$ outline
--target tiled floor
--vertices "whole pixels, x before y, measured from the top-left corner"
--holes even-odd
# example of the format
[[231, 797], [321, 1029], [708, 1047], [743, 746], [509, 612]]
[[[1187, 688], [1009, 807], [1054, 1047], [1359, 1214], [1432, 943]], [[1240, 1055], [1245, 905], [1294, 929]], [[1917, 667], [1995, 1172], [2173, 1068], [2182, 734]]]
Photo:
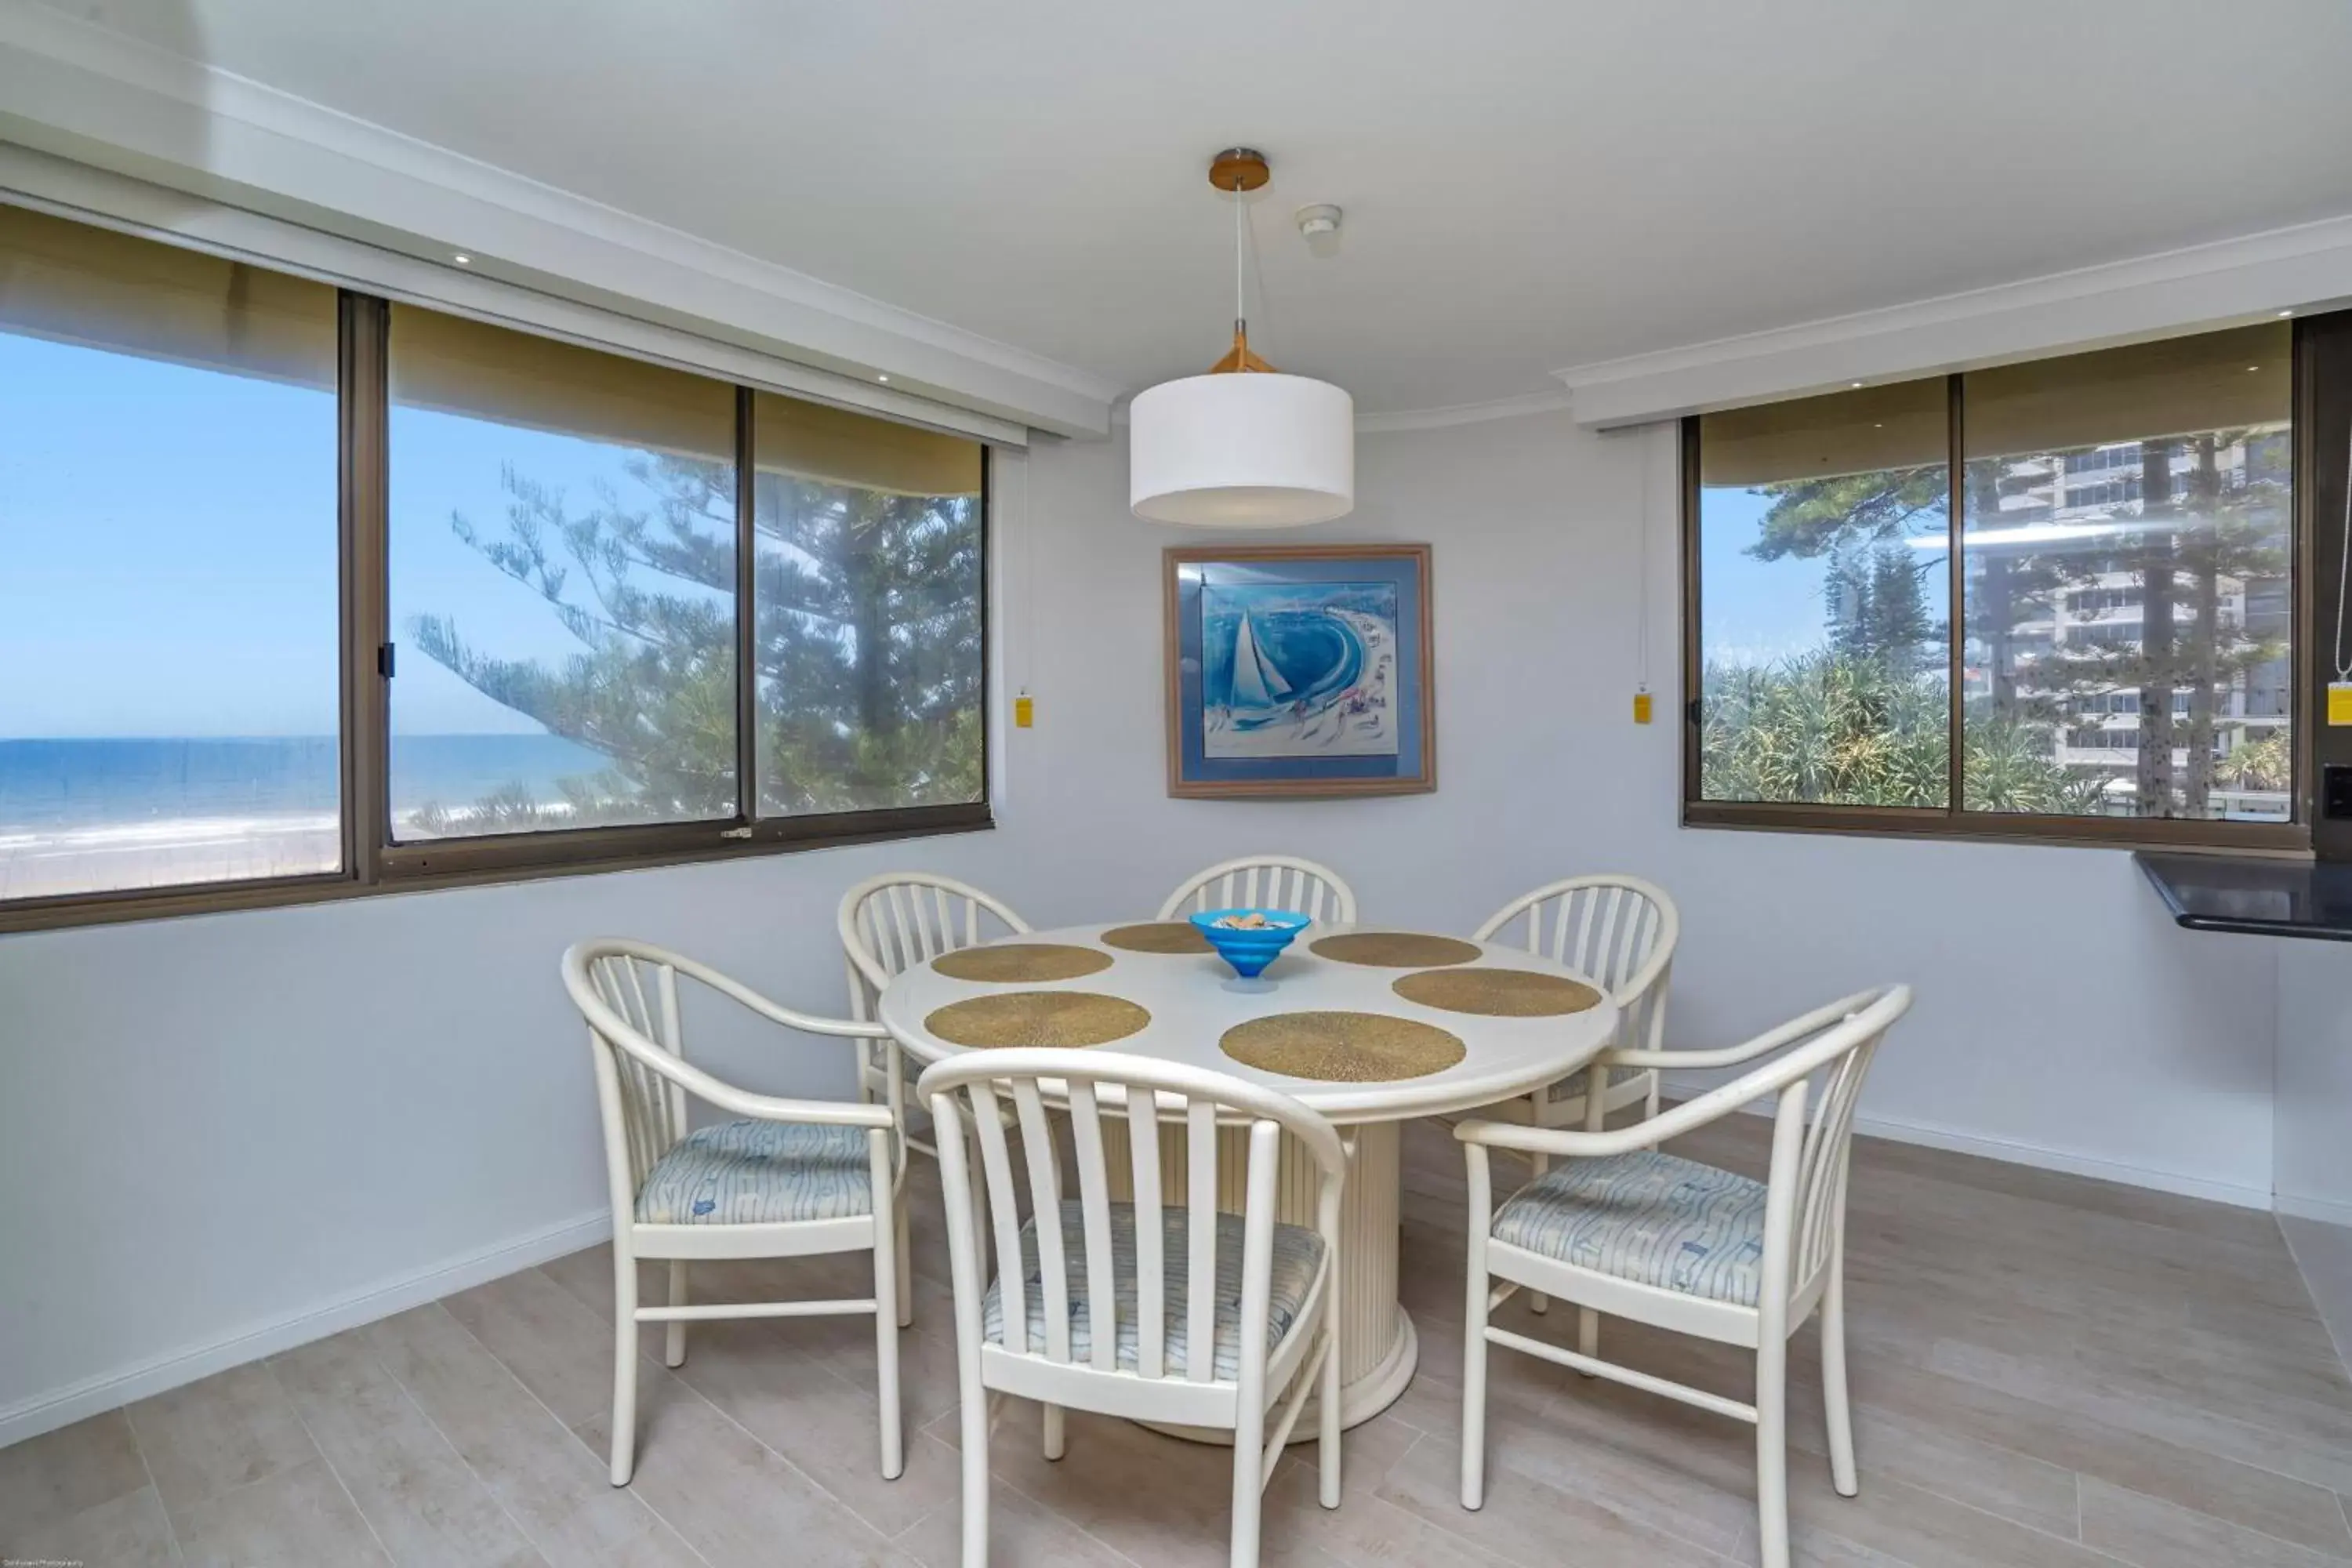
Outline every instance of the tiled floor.
[[[935, 1191], [919, 1193], [918, 1327], [904, 1339], [910, 1464], [898, 1483], [878, 1479], [868, 1324], [850, 1320], [698, 1326], [680, 1373], [645, 1363], [640, 1468], [629, 1489], [606, 1485], [608, 1264], [588, 1251], [0, 1452], [0, 1557], [130, 1564], [798, 1564], [955, 1563], [958, 1533], [953, 1357]], [[1868, 1141], [1858, 1146], [1850, 1237], [1861, 1498], [1838, 1500], [1827, 1485], [1811, 1333], [1799, 1339], [1793, 1488], [1799, 1561], [1823, 1568], [2321, 1568], [2352, 1562], [2352, 1388], [2270, 1216]], [[1405, 1279], [1423, 1343], [1420, 1377], [1394, 1408], [1349, 1436], [1345, 1506], [1327, 1514], [1297, 1458], [1276, 1479], [1264, 1534], [1268, 1564], [1522, 1564], [1712, 1568], [1755, 1560], [1748, 1428], [1497, 1351], [1487, 1507], [1472, 1515], [1456, 1505], [1462, 1200], [1459, 1154], [1440, 1129], [1408, 1136]], [[1181, 1567], [1223, 1562], [1225, 1454], [1074, 1414], [1066, 1460], [1041, 1458], [1032, 1408], [1007, 1408], [996, 1441], [995, 1563]], [[1638, 1364], [1743, 1394], [1735, 1356], [1613, 1324], [1603, 1349]], [[832, 1294], [856, 1283], [823, 1264], [701, 1270], [698, 1289]], [[1741, 1120], [1683, 1151], [1753, 1168], [1762, 1128]]]

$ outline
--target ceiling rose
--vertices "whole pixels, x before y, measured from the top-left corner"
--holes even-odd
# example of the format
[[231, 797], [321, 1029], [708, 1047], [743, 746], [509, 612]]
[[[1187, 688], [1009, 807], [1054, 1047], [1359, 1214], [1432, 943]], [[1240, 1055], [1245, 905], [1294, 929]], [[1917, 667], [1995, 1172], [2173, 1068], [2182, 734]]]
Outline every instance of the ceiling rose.
[[1158, 522], [1226, 529], [1293, 527], [1329, 521], [1352, 510], [1354, 481], [1353, 404], [1349, 393], [1327, 382], [1279, 373], [1249, 349], [1243, 289], [1243, 196], [1266, 184], [1271, 173], [1262, 153], [1236, 147], [1217, 155], [1209, 168], [1212, 185], [1232, 193], [1235, 211], [1236, 304], [1233, 349], [1205, 374], [1163, 383], [1137, 395], [1129, 409], [1131, 507], [1138, 517]]

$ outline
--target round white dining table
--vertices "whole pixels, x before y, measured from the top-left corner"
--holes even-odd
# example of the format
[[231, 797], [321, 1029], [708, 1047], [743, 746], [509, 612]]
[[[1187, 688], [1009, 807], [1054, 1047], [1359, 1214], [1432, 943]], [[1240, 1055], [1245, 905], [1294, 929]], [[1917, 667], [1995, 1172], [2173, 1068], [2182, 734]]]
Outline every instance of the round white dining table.
[[[1150, 1020], [1135, 1033], [1094, 1047], [1211, 1068], [1281, 1090], [1340, 1125], [1354, 1145], [1340, 1220], [1342, 1425], [1354, 1426], [1387, 1407], [1409, 1384], [1418, 1362], [1416, 1331], [1399, 1300], [1400, 1127], [1406, 1119], [1467, 1111], [1538, 1089], [1576, 1072], [1610, 1042], [1619, 1012], [1591, 977], [1518, 947], [1482, 942], [1475, 958], [1444, 967], [1510, 969], [1580, 981], [1601, 994], [1594, 1005], [1576, 1013], [1504, 1017], [1423, 1005], [1396, 994], [1393, 982], [1427, 965], [1376, 965], [1321, 957], [1312, 944], [1351, 931], [1402, 931], [1402, 928], [1318, 924], [1308, 927], [1256, 983], [1241, 982], [1214, 953], [1141, 952], [1106, 944], [1100, 938], [1119, 925], [1087, 925], [1010, 936], [998, 945], [1046, 943], [1090, 948], [1110, 956], [1110, 966], [1066, 981], [989, 983], [955, 979], [923, 963], [894, 977], [880, 996], [879, 1018], [917, 1063], [926, 1066], [966, 1048], [933, 1036], [925, 1020], [948, 1004], [1008, 991], [1078, 991], [1118, 996], [1145, 1008]], [[1421, 1076], [1379, 1082], [1318, 1080], [1263, 1070], [1226, 1056], [1220, 1040], [1236, 1026], [1272, 1015], [1321, 1009], [1381, 1014], [1433, 1026], [1459, 1038], [1465, 1051], [1457, 1063]], [[1316, 1180], [1309, 1161], [1284, 1159], [1277, 1218], [1313, 1225]], [[1220, 1152], [1220, 1206], [1241, 1209], [1239, 1145]], [[1182, 1140], [1163, 1143], [1163, 1160], [1181, 1161]], [[1122, 1148], [1106, 1151], [1114, 1174], [1127, 1166]], [[1297, 1430], [1311, 1434], [1315, 1427], [1303, 1415]]]

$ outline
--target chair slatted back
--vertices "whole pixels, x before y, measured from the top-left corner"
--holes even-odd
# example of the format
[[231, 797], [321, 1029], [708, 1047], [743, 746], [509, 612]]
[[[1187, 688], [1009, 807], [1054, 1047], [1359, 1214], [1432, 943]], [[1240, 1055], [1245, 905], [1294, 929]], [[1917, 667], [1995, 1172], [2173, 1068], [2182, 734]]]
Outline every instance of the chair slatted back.
[[1619, 1047], [1633, 1049], [1661, 1049], [1669, 971], [1679, 931], [1678, 910], [1664, 890], [1640, 879], [1612, 873], [1570, 878], [1524, 893], [1493, 916], [1474, 933], [1475, 941], [1499, 941], [1580, 971], [1600, 982], [1620, 1010]]
[[[592, 1025], [591, 1031], [600, 1083], [609, 1084], [617, 1110], [634, 1190], [643, 1183], [655, 1163], [688, 1131], [687, 1090]], [[596, 994], [636, 1037], [638, 1050], [656, 1049], [685, 1060], [675, 967], [633, 952], [606, 951], [588, 961], [585, 973]]]
[[882, 987], [898, 973], [949, 952], [1007, 934], [1026, 933], [1033, 928], [1006, 904], [978, 889], [949, 878], [919, 872], [886, 874], [854, 887], [843, 897], [836, 921], [844, 949], [854, 1017], [872, 1020]]
[[[967, 1142], [977, 1144], [985, 1212], [998, 1258], [1004, 1349], [1066, 1365], [1075, 1362], [1069, 1286], [1075, 1268], [1060, 1221], [1067, 1194], [1053, 1115], [1066, 1111], [1085, 1279], [1088, 1367], [1117, 1371], [1120, 1290], [1129, 1272], [1118, 1266], [1106, 1121], [1125, 1127], [1135, 1237], [1133, 1314], [1139, 1378], [1216, 1382], [1217, 1161], [1220, 1127], [1247, 1127], [1240, 1381], [1246, 1385], [1265, 1357], [1263, 1326], [1269, 1306], [1275, 1205], [1283, 1133], [1291, 1133], [1320, 1168], [1318, 1228], [1327, 1243], [1326, 1269], [1336, 1269], [1339, 1205], [1346, 1156], [1331, 1123], [1289, 1098], [1222, 1074], [1108, 1051], [1014, 1048], [969, 1053], [929, 1068], [918, 1088], [937, 1126], [957, 1293], [980, 1292], [980, 1253], [969, 1216], [973, 1178]], [[1161, 1179], [1162, 1134], [1183, 1139], [1187, 1175], [1181, 1203], [1186, 1317], [1181, 1364], [1167, 1365], [1169, 1205]], [[1038, 1278], [1033, 1287], [1022, 1264], [1021, 1199], [1026, 1195], [1033, 1218]], [[1042, 1344], [1029, 1335], [1032, 1288], [1041, 1296]], [[1003, 1111], [1009, 1100], [1021, 1137], [1018, 1155], [1012, 1148]]]
[[1164, 921], [1213, 909], [1238, 908], [1276, 909], [1307, 915], [1314, 921], [1352, 925], [1358, 917], [1355, 895], [1338, 873], [1311, 860], [1272, 855], [1239, 858], [1206, 868], [1180, 886], [1164, 902], [1158, 918]]

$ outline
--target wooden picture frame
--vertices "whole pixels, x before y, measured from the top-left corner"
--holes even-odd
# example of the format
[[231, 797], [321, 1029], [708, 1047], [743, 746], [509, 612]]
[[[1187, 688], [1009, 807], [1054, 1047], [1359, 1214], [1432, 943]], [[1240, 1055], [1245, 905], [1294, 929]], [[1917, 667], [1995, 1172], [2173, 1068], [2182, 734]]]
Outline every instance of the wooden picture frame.
[[1188, 798], [1329, 797], [1425, 793], [1436, 788], [1431, 551], [1427, 544], [1171, 547], [1162, 552], [1169, 794]]

